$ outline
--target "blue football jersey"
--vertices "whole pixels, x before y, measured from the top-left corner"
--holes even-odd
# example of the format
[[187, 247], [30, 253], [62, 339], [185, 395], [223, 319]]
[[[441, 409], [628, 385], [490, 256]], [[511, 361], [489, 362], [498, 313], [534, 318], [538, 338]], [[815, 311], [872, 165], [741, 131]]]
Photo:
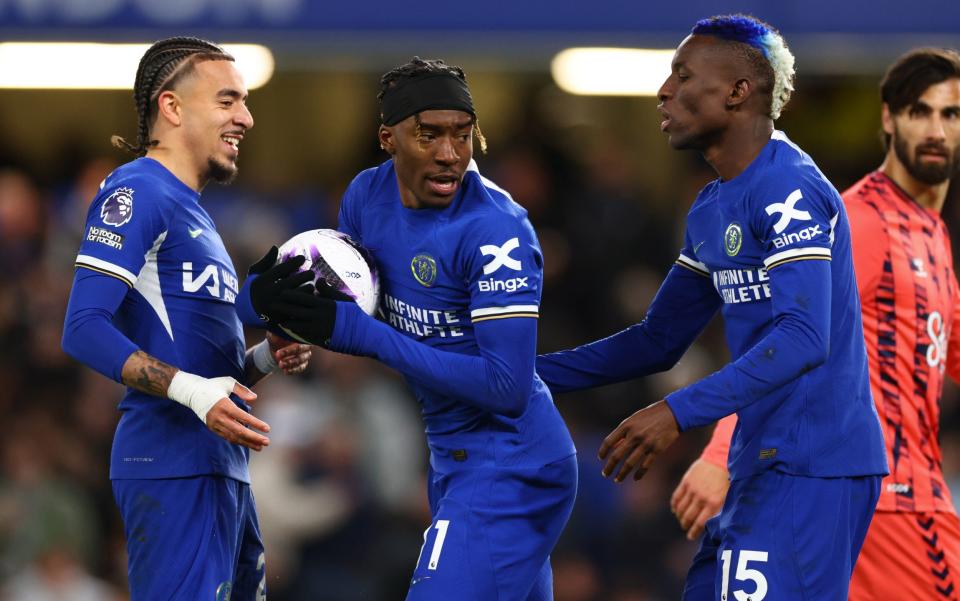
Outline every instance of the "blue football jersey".
[[[474, 356], [480, 355], [473, 325], [488, 320], [538, 316], [542, 284], [542, 253], [524, 209], [511, 200], [509, 194], [481, 175], [471, 162], [457, 197], [447, 208], [411, 210], [402, 206], [393, 161], [389, 160], [378, 167], [359, 173], [344, 195], [339, 216], [339, 229], [369, 249], [375, 258], [381, 280], [380, 317], [402, 334], [436, 349]], [[405, 375], [420, 403], [430, 444], [441, 441], [446, 449], [458, 439], [482, 437], [496, 446], [503, 462], [549, 462], [575, 453], [571, 439], [546, 387], [535, 374], [526, 411], [515, 418], [469, 404], [452, 395], [439, 392], [428, 383]]]
[[[89, 210], [83, 239], [75, 266], [116, 277], [131, 287], [114, 317], [114, 325], [142, 351], [187, 372], [206, 377], [229, 376], [242, 379], [245, 348], [242, 327], [233, 307], [239, 279], [211, 218], [199, 204], [201, 196], [152, 158], [140, 158], [118, 168], [105, 179]], [[130, 478], [147, 479], [219, 474], [248, 483], [247, 450], [217, 436], [185, 405], [128, 388], [119, 406], [122, 414], [113, 443], [110, 476], [116, 479]]]
[[[726, 370], [666, 397], [682, 428], [704, 425], [736, 410], [740, 418], [729, 453], [730, 476], [734, 479], [772, 468], [796, 475], [827, 477], [884, 474], [887, 470], [882, 434], [870, 391], [859, 301], [853, 269], [849, 226], [841, 198], [810, 157], [777, 130], [755, 160], [737, 178], [709, 183], [699, 194], [688, 214], [685, 244], [677, 263], [709, 279], [720, 299], [729, 349], [735, 362], [750, 351], [750, 365], [739, 372]], [[777, 325], [772, 309], [771, 271], [790, 262], [813, 260], [829, 262], [829, 290], [805, 290], [809, 283], [775, 290], [803, 309], [817, 296], [830, 316], [817, 316], [830, 324], [826, 360], [819, 365], [802, 367], [798, 377], [769, 389], [790, 348], [755, 349]]]

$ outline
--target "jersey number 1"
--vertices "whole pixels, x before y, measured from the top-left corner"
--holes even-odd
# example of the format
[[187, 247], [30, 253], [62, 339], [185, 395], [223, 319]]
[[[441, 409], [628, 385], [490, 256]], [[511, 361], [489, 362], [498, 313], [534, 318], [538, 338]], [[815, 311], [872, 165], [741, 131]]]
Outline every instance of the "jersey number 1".
[[[439, 560], [442, 549], [450, 522], [449, 520], [438, 520], [434, 527], [437, 531], [437, 535], [432, 548], [427, 569], [432, 570], [436, 570], [438, 565]], [[426, 545], [426, 541], [431, 528], [428, 528], [424, 533], [424, 546]], [[423, 551], [423, 546], [417, 562], [419, 564]]]
[[[748, 593], [742, 590], [734, 590], [733, 594], [736, 601], [762, 601], [766, 596], [768, 589], [767, 581], [764, 575], [757, 569], [747, 568], [750, 561], [767, 562], [769, 553], [760, 551], [740, 550], [735, 577], [739, 581], [752, 581], [756, 584], [754, 593]], [[731, 558], [734, 551], [729, 549], [721, 552], [722, 572], [721, 595], [721, 601], [728, 601], [728, 592]]]

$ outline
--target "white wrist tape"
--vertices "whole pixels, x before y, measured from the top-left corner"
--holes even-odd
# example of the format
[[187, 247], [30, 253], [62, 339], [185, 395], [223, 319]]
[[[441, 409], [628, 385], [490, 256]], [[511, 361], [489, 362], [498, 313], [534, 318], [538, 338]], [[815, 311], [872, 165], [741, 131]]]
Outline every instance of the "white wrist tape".
[[271, 351], [267, 339], [252, 347], [253, 360], [255, 367], [262, 373], [269, 374], [278, 369], [279, 366]]
[[200, 376], [182, 371], [178, 371], [172, 379], [167, 392], [169, 398], [190, 408], [205, 424], [207, 413], [220, 399], [228, 398], [237, 382], [233, 377], [204, 378]]

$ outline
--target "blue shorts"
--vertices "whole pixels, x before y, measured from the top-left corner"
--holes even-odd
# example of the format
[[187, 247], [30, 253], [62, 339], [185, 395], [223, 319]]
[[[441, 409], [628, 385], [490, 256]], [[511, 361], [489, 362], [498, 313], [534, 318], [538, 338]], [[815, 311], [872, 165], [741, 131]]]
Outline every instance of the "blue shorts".
[[406, 599], [412, 601], [551, 601], [553, 597], [549, 557], [569, 517], [576, 495], [578, 474], [575, 454], [544, 466], [507, 468], [493, 465], [482, 465], [482, 450], [471, 450], [469, 459], [462, 465], [432, 457], [428, 489], [432, 522], [427, 530]]
[[266, 598], [265, 559], [253, 498], [248, 484], [221, 476], [198, 476], [174, 479], [112, 480], [114, 494], [124, 522], [129, 562], [128, 569], [131, 601], [261, 601]]
[[685, 601], [846, 601], [853, 568], [859, 554], [879, 497], [881, 477], [821, 478], [794, 476], [771, 470], [732, 482], [721, 513], [707, 522], [701, 546], [688, 573], [683, 597]]

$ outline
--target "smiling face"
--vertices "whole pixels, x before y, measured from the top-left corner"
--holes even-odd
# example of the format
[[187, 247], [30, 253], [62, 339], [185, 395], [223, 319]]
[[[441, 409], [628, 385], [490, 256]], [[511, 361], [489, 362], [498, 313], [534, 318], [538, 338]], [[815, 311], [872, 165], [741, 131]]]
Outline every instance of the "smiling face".
[[254, 122], [246, 103], [248, 93], [241, 75], [231, 60], [203, 60], [194, 65], [194, 72], [177, 87], [176, 93], [180, 96], [183, 106], [182, 118], [183, 138], [188, 150], [196, 160], [201, 182], [210, 179], [223, 183], [231, 181], [237, 173], [238, 146], [246, 131], [254, 126]]
[[392, 126], [381, 125], [379, 132], [380, 145], [393, 157], [402, 202], [405, 207], [416, 209], [425, 208], [444, 208], [451, 204], [460, 188], [466, 170], [472, 158], [474, 117], [468, 113], [456, 110], [427, 110], [412, 116]]
[[894, 116], [884, 104], [882, 117], [884, 131], [891, 136], [890, 150], [911, 176], [923, 184], [936, 185], [944, 183], [960, 170], [960, 79], [950, 79], [929, 86], [916, 101]]

